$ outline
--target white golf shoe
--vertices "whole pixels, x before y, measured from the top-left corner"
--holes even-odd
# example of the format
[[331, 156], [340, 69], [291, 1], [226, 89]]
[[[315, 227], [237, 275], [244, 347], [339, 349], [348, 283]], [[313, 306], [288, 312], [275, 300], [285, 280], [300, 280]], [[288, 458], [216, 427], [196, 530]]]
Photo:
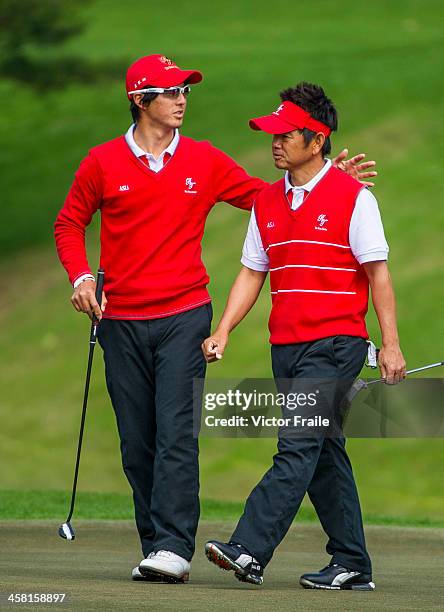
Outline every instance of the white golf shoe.
[[[156, 576], [152, 575], [148, 576], [144, 576], [140, 571], [138, 566], [137, 566], [133, 568], [132, 572], [131, 577], [133, 581], [156, 582], [161, 582], [162, 580], [161, 576]], [[151, 558], [154, 554], [155, 553], [150, 553], [146, 558], [146, 559]]]
[[139, 568], [141, 574], [147, 578], [152, 577], [161, 578], [163, 582], [178, 583], [186, 583], [189, 579], [190, 563], [185, 559], [171, 551], [161, 550], [141, 561]]
[[149, 579], [141, 574], [141, 573], [138, 566], [134, 568], [133, 568], [131, 577], [133, 581], [148, 581]]

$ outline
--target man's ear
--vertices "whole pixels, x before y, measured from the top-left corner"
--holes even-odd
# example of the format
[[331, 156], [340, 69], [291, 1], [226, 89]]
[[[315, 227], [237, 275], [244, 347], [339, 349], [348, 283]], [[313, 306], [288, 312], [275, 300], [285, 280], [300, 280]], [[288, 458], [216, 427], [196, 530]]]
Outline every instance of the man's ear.
[[133, 94], [133, 101], [135, 104], [137, 106], [142, 109], [144, 109], [145, 108], [143, 103], [142, 102], [142, 101], [144, 94]]
[[323, 146], [325, 142], [325, 134], [318, 132], [312, 141], [312, 152], [314, 156], [318, 154], [322, 149]]

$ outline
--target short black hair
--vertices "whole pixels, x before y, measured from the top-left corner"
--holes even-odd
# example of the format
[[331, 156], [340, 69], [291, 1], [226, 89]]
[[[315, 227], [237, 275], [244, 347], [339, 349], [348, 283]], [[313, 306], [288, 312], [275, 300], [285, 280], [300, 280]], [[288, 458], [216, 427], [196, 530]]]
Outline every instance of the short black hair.
[[[133, 119], [133, 123], [137, 123], [140, 116], [141, 111], [139, 106], [136, 105], [132, 97], [130, 104], [130, 111]], [[150, 102], [156, 98], [160, 94], [154, 93], [145, 93], [142, 98], [141, 102], [144, 106], [148, 106]], [[146, 88], [153, 87], [146, 84]]]
[[[293, 88], [287, 88], [280, 93], [281, 102], [289, 101], [299, 106], [304, 110], [310, 113], [312, 117], [328, 126], [332, 131], [336, 131], [338, 127], [338, 120], [336, 108], [331, 100], [326, 95], [322, 87], [308, 82], [300, 82]], [[301, 132], [307, 147], [317, 133], [305, 128]], [[330, 136], [326, 137], [321, 153], [323, 156], [328, 155], [331, 151], [331, 145]]]

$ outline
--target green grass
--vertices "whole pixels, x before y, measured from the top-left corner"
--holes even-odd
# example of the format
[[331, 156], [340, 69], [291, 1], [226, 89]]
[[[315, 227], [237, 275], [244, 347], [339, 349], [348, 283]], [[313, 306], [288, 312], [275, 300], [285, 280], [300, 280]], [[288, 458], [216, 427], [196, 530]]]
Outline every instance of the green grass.
[[[325, 552], [326, 537], [319, 525], [307, 523], [295, 525], [289, 531], [265, 570], [264, 583], [261, 587], [240, 583], [231, 572], [223, 572], [208, 562], [203, 552], [205, 541], [216, 538], [225, 542], [233, 532], [234, 521], [200, 521], [189, 581], [186, 587], [132, 582], [130, 578], [131, 569], [140, 561], [139, 543], [134, 525], [131, 521], [75, 521], [77, 539], [69, 543], [58, 537], [56, 529], [57, 521], [35, 521], [1, 521], [2, 553], [0, 560], [0, 587], [4, 603], [11, 593], [65, 593], [64, 610], [132, 610], [153, 609], [161, 611], [182, 610], [189, 612], [208, 611], [210, 601], [227, 610], [241, 610], [259, 612], [274, 610], [284, 612], [328, 610], [332, 612], [361, 612], [386, 610], [405, 612], [411, 610], [442, 611], [442, 575], [444, 567], [443, 546], [444, 530], [406, 527], [370, 526], [366, 529], [366, 541], [371, 555], [376, 589], [373, 593], [357, 593], [353, 591], [323, 592], [302, 589], [298, 583], [300, 574], [319, 568], [329, 560]], [[46, 605], [33, 603], [23, 609], [46, 609]], [[418, 580], [418, 568], [426, 569]]]
[[[1, 490], [0, 495], [0, 520], [25, 519], [63, 519], [66, 515], [69, 508], [71, 497], [71, 492], [50, 490]], [[82, 519], [130, 520], [134, 518], [134, 508], [131, 496], [126, 494], [108, 493], [95, 493], [79, 491], [76, 496], [75, 518]], [[234, 520], [240, 516], [243, 505], [237, 502], [225, 502], [203, 499], [201, 503], [201, 520]], [[309, 516], [304, 512], [305, 517]]]
[[[270, 4], [264, 0], [212, 4], [210, 15], [206, 1], [153, 3], [136, 0], [121, 5], [111, 0], [98, 0], [87, 7], [88, 29], [59, 53], [63, 55], [79, 54], [82, 58], [128, 60], [158, 50], [173, 56], [181, 64], [202, 69], [206, 78], [191, 94], [183, 132], [195, 138], [208, 138], [239, 160], [249, 171], [271, 180], [277, 176], [271, 165], [268, 137], [247, 129], [247, 118], [270, 111], [281, 89], [303, 78], [322, 83], [340, 111], [340, 131], [334, 138], [335, 152], [347, 144], [354, 153], [363, 150], [378, 161], [379, 175], [375, 192], [381, 207], [391, 251], [390, 266], [397, 293], [400, 336], [409, 367], [442, 358], [444, 286], [442, 280], [444, 209], [444, 190], [440, 160], [444, 142], [444, 97], [442, 33], [443, 4], [437, 0], [375, 0], [371, 7], [353, 1], [300, 3], [292, 8], [283, 0]], [[0, 453], [2, 489], [64, 489], [74, 461], [87, 355], [88, 321], [73, 310], [69, 302], [71, 290], [52, 245], [52, 224], [79, 162], [90, 147], [125, 131], [130, 121], [122, 80], [94, 85], [71, 83], [67, 74], [67, 88], [38, 94], [11, 81], [0, 81], [1, 133], [2, 223], [0, 230], [0, 389]], [[365, 513], [414, 519], [443, 520], [442, 476], [438, 467], [444, 464], [443, 440], [409, 440], [351, 440], [348, 445]], [[270, 464], [276, 446], [273, 440], [201, 439], [202, 494], [205, 499], [242, 501]], [[121, 469], [114, 418], [104, 383], [102, 358], [98, 349], [94, 365], [81, 474], [83, 491], [127, 493], [128, 487]], [[236, 272], [248, 215], [220, 203], [208, 219], [203, 249], [217, 321]], [[223, 362], [209, 368], [209, 375], [222, 378], [271, 376], [266, 326], [269, 298], [265, 291], [256, 306], [232, 337]], [[98, 218], [88, 233], [91, 266], [97, 268]], [[371, 336], [380, 341], [375, 317], [371, 312], [368, 319]]]
[[[67, 491], [45, 490], [0, 490], [0, 520], [26, 520], [45, 519], [64, 520], [70, 503], [71, 493]], [[122, 494], [110, 493], [95, 493], [79, 491], [76, 497], [75, 519], [99, 520], [130, 520], [134, 518], [134, 510], [131, 496]], [[201, 520], [212, 521], [237, 521], [243, 512], [243, 503], [232, 501], [225, 501], [203, 498], [201, 502]], [[425, 517], [407, 518], [400, 516], [390, 516], [372, 513], [364, 515], [365, 523], [375, 525], [409, 526], [416, 527], [444, 527], [444, 520], [435, 520]], [[312, 508], [302, 507], [297, 515], [296, 521], [309, 522], [317, 521], [316, 513]]]

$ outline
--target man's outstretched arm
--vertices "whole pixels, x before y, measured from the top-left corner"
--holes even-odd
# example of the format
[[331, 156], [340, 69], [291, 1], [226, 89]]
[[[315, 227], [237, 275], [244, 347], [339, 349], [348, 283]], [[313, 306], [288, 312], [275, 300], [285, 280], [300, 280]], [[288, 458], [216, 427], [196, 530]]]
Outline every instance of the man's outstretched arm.
[[259, 295], [266, 277], [267, 273], [253, 270], [245, 266], [243, 266], [231, 288], [225, 309], [220, 321], [215, 332], [202, 343], [202, 348], [206, 361], [210, 363], [222, 358], [228, 339], [230, 333], [247, 314], [255, 303]]
[[[242, 209], [251, 210], [257, 195], [268, 183], [257, 177], [252, 177], [234, 160], [219, 149], [212, 147], [214, 167], [212, 182], [216, 190], [213, 197], [215, 202], [224, 201]], [[376, 161], [363, 161], [366, 156], [363, 152], [348, 159], [348, 149], [343, 149], [332, 161], [332, 165], [338, 168], [368, 187], [373, 187], [374, 183], [368, 180], [376, 177], [378, 172], [374, 170]]]

